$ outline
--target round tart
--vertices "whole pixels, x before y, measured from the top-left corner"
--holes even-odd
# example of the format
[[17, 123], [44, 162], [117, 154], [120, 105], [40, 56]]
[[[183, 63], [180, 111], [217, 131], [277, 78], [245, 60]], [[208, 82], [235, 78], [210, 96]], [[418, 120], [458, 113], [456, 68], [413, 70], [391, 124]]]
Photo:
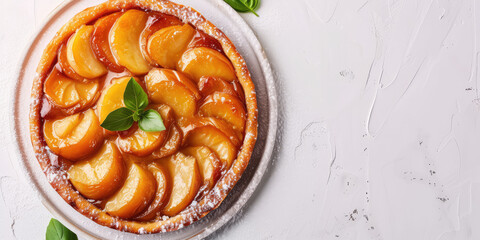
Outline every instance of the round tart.
[[[30, 115], [30, 128], [32, 144], [39, 163], [51, 185], [63, 199], [79, 212], [101, 225], [124, 231], [140, 234], [173, 231], [193, 223], [218, 207], [241, 177], [249, 162], [257, 137], [257, 107], [255, 89], [245, 62], [227, 36], [193, 9], [165, 0], [111, 0], [80, 12], [62, 27], [44, 50], [33, 85]], [[125, 131], [110, 131], [100, 127], [111, 112], [125, 106], [123, 96], [127, 85], [135, 80], [147, 94], [149, 103], [146, 109], [158, 112], [165, 127], [165, 131], [143, 131], [137, 122]]]

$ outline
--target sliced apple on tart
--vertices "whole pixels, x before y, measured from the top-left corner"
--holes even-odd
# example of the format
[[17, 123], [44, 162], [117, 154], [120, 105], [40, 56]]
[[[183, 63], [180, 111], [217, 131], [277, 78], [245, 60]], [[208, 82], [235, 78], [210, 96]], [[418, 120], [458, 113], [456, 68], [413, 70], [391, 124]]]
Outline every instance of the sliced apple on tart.
[[197, 107], [197, 102], [200, 98], [200, 94], [195, 85], [188, 77], [176, 71], [167, 69], [152, 69], [145, 77], [145, 82], [148, 95], [154, 103], [166, 104], [173, 108], [174, 111], [177, 116], [192, 116], [196, 113]]
[[102, 148], [94, 155], [88, 158], [73, 164], [68, 171], [68, 175], [70, 180], [76, 189], [83, 195], [88, 198], [98, 200], [104, 199], [112, 195], [122, 186], [126, 173], [126, 168], [121, 154], [113, 142], [108, 142], [102, 146]]
[[70, 64], [69, 65], [67, 54], [67, 42], [66, 42], [59, 47], [57, 58], [57, 61], [62, 73], [68, 77], [77, 81], [82, 81], [84, 82], [89, 80], [78, 74], [77, 74]]
[[157, 183], [157, 187], [154, 199], [145, 211], [140, 214], [140, 215], [136, 217], [136, 220], [144, 221], [148, 221], [153, 219], [160, 215], [161, 211], [165, 206], [168, 202], [171, 193], [172, 187], [172, 182], [170, 174], [168, 169], [164, 166], [155, 162], [148, 165], [148, 170], [153, 174], [155, 178]]
[[186, 142], [187, 146], [205, 146], [213, 150], [222, 162], [224, 168], [229, 169], [233, 161], [236, 157], [237, 152], [237, 148], [225, 134], [214, 126], [207, 125], [205, 126], [197, 127], [188, 133], [186, 137]]
[[116, 72], [120, 72], [124, 71], [124, 67], [118, 65], [112, 52], [110, 48], [109, 39], [109, 33], [114, 24], [117, 20], [123, 13], [121, 12], [117, 12], [103, 17], [96, 21], [94, 25], [94, 29], [91, 40], [92, 47], [98, 59], [111, 71]]
[[183, 25], [183, 22], [177, 18], [170, 15], [165, 14], [161, 13], [150, 13], [149, 16], [149, 20], [148, 20], [145, 28], [142, 32], [140, 36], [140, 44], [143, 55], [152, 65], [157, 66], [159, 65], [151, 59], [148, 52], [148, 43], [150, 36], [160, 30], [167, 27], [179, 25]]
[[127, 68], [131, 72], [135, 74], [146, 74], [151, 68], [147, 60], [143, 57], [140, 45], [140, 36], [147, 23], [148, 18], [148, 14], [143, 11], [132, 9], [126, 12], [116, 20], [109, 33], [109, 42], [112, 53], [118, 64]]
[[[125, 153], [132, 154], [136, 156], [143, 157], [150, 155], [154, 151], [158, 149], [163, 146], [168, 137], [168, 131], [160, 131], [148, 132], [144, 131], [135, 125], [133, 130], [125, 136], [120, 136], [117, 138], [117, 142], [121, 150]], [[173, 121], [173, 110], [166, 105], [159, 105], [149, 108], [155, 110], [159, 112], [163, 120], [164, 126], [168, 129]]]
[[244, 105], [239, 98], [233, 95], [227, 93], [221, 92], [215, 92], [205, 98], [202, 104], [199, 109], [200, 114], [204, 116], [220, 118], [231, 124], [235, 130], [243, 132], [245, 126], [246, 118], [246, 110]]
[[207, 147], [203, 146], [197, 147], [187, 147], [181, 151], [186, 155], [195, 157], [197, 161], [202, 179], [203, 179], [204, 191], [208, 191], [213, 188], [219, 177], [220, 177], [222, 165], [220, 161], [216, 155], [212, 150]]
[[44, 124], [44, 134], [45, 140], [51, 151], [70, 160], [78, 160], [96, 151], [98, 147], [103, 144], [103, 132], [96, 115], [92, 109], [90, 109], [84, 112], [75, 114], [64, 118], [52, 120], [46, 120]]
[[178, 151], [181, 146], [183, 139], [183, 133], [180, 129], [176, 124], [172, 124], [168, 130], [168, 137], [163, 146], [156, 150], [152, 152], [152, 157], [157, 158], [164, 158], [169, 156], [173, 154]]
[[196, 31], [189, 24], [185, 24], [182, 26], [172, 26], [161, 29], [150, 36], [147, 46], [148, 54], [153, 61], [157, 64], [163, 67], [173, 69], [175, 68], [178, 61], [182, 55], [185, 51], [189, 43], [192, 39]]
[[144, 167], [138, 164], [132, 163], [129, 167], [127, 177], [123, 186], [112, 196], [106, 202], [104, 210], [110, 214], [121, 218], [128, 219], [136, 216], [146, 209], [155, 197], [155, 194], [157, 187], [156, 179], [152, 173]]
[[97, 98], [100, 86], [99, 80], [92, 80], [88, 82], [80, 82], [69, 78], [64, 75], [54, 68], [50, 74], [47, 78], [44, 84], [44, 91], [47, 98], [57, 107], [65, 109], [72, 108], [78, 109], [82, 109], [90, 106], [93, 101]]
[[196, 159], [193, 157], [185, 155], [181, 153], [176, 153], [176, 154], [164, 159], [159, 160], [158, 162], [166, 167], [170, 173], [173, 185], [167, 205], [163, 208], [162, 213], [168, 216], [175, 216], [189, 205], [194, 199], [201, 185], [201, 178]]
[[185, 73], [191, 76], [194, 81], [198, 82], [201, 77], [218, 77], [228, 81], [232, 81], [236, 79], [235, 71], [230, 61], [221, 53], [217, 51], [210, 48], [204, 47], [200, 47], [196, 48], [190, 49], [183, 54], [177, 65], [177, 70]]
[[242, 103], [244, 100], [244, 95], [243, 90], [241, 86], [238, 82], [238, 80], [233, 81], [229, 82], [217, 77], [201, 77], [198, 83], [199, 92], [200, 91], [203, 97], [205, 97], [212, 94], [216, 92], [221, 92], [229, 94], [237, 97], [241, 99]]
[[108, 115], [110, 113], [115, 110], [125, 106], [124, 101], [123, 103], [125, 89], [131, 77], [124, 77], [116, 79], [112, 79], [110, 84], [103, 90], [102, 95], [99, 100], [97, 104], [97, 110], [100, 122], [102, 123]]
[[67, 59], [69, 64], [73, 69], [76, 73], [83, 77], [91, 79], [99, 77], [107, 73], [107, 68], [97, 59], [95, 54], [91, 46], [91, 39], [94, 29], [94, 27], [90, 25], [83, 25], [72, 35], [68, 41], [67, 46]]

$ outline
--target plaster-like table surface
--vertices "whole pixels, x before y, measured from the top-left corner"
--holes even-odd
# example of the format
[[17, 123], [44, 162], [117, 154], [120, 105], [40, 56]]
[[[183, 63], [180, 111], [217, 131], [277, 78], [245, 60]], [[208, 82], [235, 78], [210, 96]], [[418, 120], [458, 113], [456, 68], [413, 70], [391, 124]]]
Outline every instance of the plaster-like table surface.
[[[480, 9], [480, 3], [474, 0], [263, 0], [257, 17], [251, 14], [242, 14], [262, 43], [274, 69], [280, 102], [279, 136], [273, 160], [268, 172], [246, 208], [224, 227], [213, 235], [212, 239], [402, 239], [421, 240], [480, 239], [480, 160], [480, 108], [479, 81], [480, 19], [476, 16]], [[51, 216], [13, 167], [12, 162], [20, 160], [8, 154], [13, 140], [6, 138], [8, 113], [4, 110], [0, 116], [0, 157], [0, 235], [2, 239], [42, 239]], [[0, 5], [0, 73], [2, 84], [0, 96], [7, 96], [14, 84], [14, 73], [21, 53], [35, 30], [60, 0], [1, 0]], [[0, 98], [0, 109], [7, 109], [10, 99]]]

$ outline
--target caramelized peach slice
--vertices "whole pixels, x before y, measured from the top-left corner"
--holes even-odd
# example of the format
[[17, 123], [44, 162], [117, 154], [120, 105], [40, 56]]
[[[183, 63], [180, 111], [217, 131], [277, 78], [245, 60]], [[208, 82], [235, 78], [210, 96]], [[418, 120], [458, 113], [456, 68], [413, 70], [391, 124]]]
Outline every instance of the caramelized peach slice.
[[205, 185], [204, 191], [208, 191], [213, 188], [213, 187], [220, 176], [222, 165], [220, 161], [214, 152], [207, 147], [202, 146], [200, 147], [187, 147], [181, 151], [186, 155], [195, 157], [197, 159], [197, 163], [199, 167], [201, 178], [202, 176], [204, 187]]
[[58, 51], [57, 58], [57, 60], [63, 74], [64, 74], [70, 78], [78, 81], [82, 81], [84, 82], [89, 80], [77, 74], [73, 68], [71, 66], [68, 61], [67, 52], [67, 43], [63, 43], [60, 47]]
[[205, 47], [213, 49], [221, 53], [223, 52], [223, 49], [221, 43], [211, 36], [197, 29], [197, 30], [194, 37], [187, 48], [191, 49], [189, 48]]
[[117, 143], [122, 152], [129, 153], [141, 157], [149, 155], [156, 149], [158, 149], [164, 142], [166, 138], [168, 133], [166, 131], [154, 132], [145, 132], [137, 127], [133, 133], [128, 136], [124, 137], [117, 137]]
[[123, 102], [123, 98], [126, 87], [131, 77], [125, 77], [117, 79], [113, 79], [110, 85], [103, 92], [97, 104], [97, 110], [101, 124], [104, 121], [108, 114], [117, 109], [125, 106]]
[[183, 210], [192, 202], [198, 191], [201, 183], [201, 178], [196, 159], [193, 157], [185, 155], [181, 153], [177, 153], [171, 157], [159, 160], [159, 163], [166, 166], [169, 170], [173, 181], [171, 194], [168, 203], [162, 211], [162, 213], [168, 216], [174, 216]]
[[150, 70], [150, 66], [143, 56], [140, 47], [140, 35], [145, 27], [149, 16], [143, 11], [133, 9], [127, 11], [117, 19], [110, 31], [109, 36], [109, 41], [111, 50], [115, 58], [120, 65], [125, 67], [134, 74], [145, 74]]
[[82, 25], [71, 37], [68, 41], [67, 46], [67, 58], [68, 62], [77, 74], [90, 79], [99, 77], [107, 73], [107, 69], [96, 57], [91, 47], [91, 38], [95, 27], [88, 25]]
[[154, 105], [148, 108], [150, 109], [154, 109], [158, 112], [159, 112], [161, 116], [164, 123], [164, 126], [168, 129], [169, 126], [175, 121], [175, 117], [173, 109], [169, 106], [164, 104], [157, 104], [159, 105]]
[[153, 219], [159, 215], [161, 210], [167, 203], [169, 199], [171, 191], [172, 185], [171, 179], [168, 170], [163, 166], [155, 162], [148, 165], [148, 170], [153, 173], [157, 183], [157, 187], [156, 191], [155, 196], [152, 202], [145, 211], [140, 214], [136, 219], [142, 221], [148, 221]]
[[234, 80], [233, 82], [232, 80], [232, 85], [233, 85], [236, 92], [237, 92], [237, 96], [241, 99], [242, 102], [245, 102], [245, 94], [243, 88], [241, 84], [238, 80]]
[[95, 22], [94, 26], [94, 30], [91, 41], [92, 45], [92, 49], [93, 49], [98, 59], [111, 71], [116, 72], [120, 72], [124, 71], [124, 68], [116, 63], [116, 61], [111, 51], [108, 38], [110, 30], [116, 21], [123, 13], [119, 12], [105, 16], [101, 18]]
[[166, 104], [172, 107], [177, 116], [193, 116], [196, 112], [196, 102], [200, 97], [200, 95], [194, 84], [184, 75], [176, 71], [167, 69], [152, 69], [145, 77], [145, 81], [148, 95], [154, 103], [161, 103]]
[[236, 97], [232, 95], [226, 93], [220, 92], [216, 92], [206, 97], [202, 105], [200, 106], [199, 111], [201, 115], [211, 117], [216, 117], [224, 120], [232, 125], [234, 129], [243, 132], [246, 120], [246, 111], [244, 106], [242, 102]]
[[98, 119], [93, 110], [89, 109], [89, 110], [57, 120], [46, 120], [44, 124], [44, 134], [45, 140], [51, 151], [56, 154], [71, 160], [77, 160], [86, 156], [96, 151], [96, 150], [103, 142], [103, 132], [98, 121]]
[[82, 161], [74, 163], [68, 171], [68, 175], [70, 180], [76, 189], [84, 196], [88, 198], [97, 200], [106, 198], [114, 194], [122, 185], [125, 178], [126, 168], [121, 154], [117, 148], [113, 143], [108, 142], [94, 155]]
[[201, 120], [206, 124], [204, 125], [209, 125], [213, 126], [219, 130], [226, 135], [235, 146], [240, 147], [242, 144], [243, 137], [243, 133], [239, 131], [235, 131], [230, 124], [225, 121], [224, 120], [212, 117], [208, 117]]
[[148, 40], [152, 34], [164, 28], [176, 25], [181, 25], [184, 23], [176, 17], [169, 15], [156, 12], [151, 12], [145, 28], [142, 32], [140, 36], [140, 44], [143, 55], [150, 63], [156, 66], [157, 65], [149, 56], [147, 47], [148, 43]]
[[55, 68], [54, 68], [47, 78], [44, 84], [44, 91], [48, 99], [52, 102], [58, 107], [63, 108], [71, 108], [76, 106], [79, 109], [83, 108], [91, 103], [96, 97], [98, 92], [99, 86], [98, 80], [94, 80], [87, 82], [82, 82], [76, 81], [66, 77], [62, 74]]
[[226, 135], [234, 145], [238, 147], [242, 144], [243, 136], [242, 132], [234, 130], [230, 124], [221, 119], [216, 118], [212, 117], [201, 117], [197, 118], [185, 119], [186, 118], [179, 119], [178, 124], [186, 136], [195, 129], [205, 126], [212, 126], [216, 128]]
[[188, 50], [184, 53], [179, 61], [177, 66], [177, 70], [181, 71], [188, 74], [197, 82], [198, 82], [202, 76], [209, 77], [219, 77], [223, 79], [228, 81], [232, 81], [236, 79], [235, 71], [231, 63], [224, 55], [217, 51], [209, 48], [203, 47], [199, 47]]
[[153, 158], [163, 158], [171, 155], [175, 153], [180, 147], [183, 140], [183, 134], [181, 130], [174, 124], [172, 124], [169, 131], [167, 140], [163, 146], [152, 153]]
[[172, 26], [164, 28], [158, 31], [151, 36], [148, 41], [147, 47], [148, 53], [151, 59], [156, 63], [163, 67], [172, 69], [175, 68], [176, 64], [192, 39], [195, 33], [195, 29], [188, 24], [184, 24], [183, 26]]
[[110, 214], [121, 218], [128, 219], [133, 217], [145, 210], [155, 197], [155, 192], [157, 188], [156, 184], [156, 180], [152, 173], [138, 164], [132, 163], [129, 168], [126, 180], [122, 188], [106, 202], [104, 210]]
[[198, 83], [198, 87], [201, 94], [205, 97], [212, 94], [216, 92], [221, 92], [229, 94], [238, 97], [243, 101], [244, 97], [243, 94], [243, 90], [242, 90], [240, 85], [237, 80], [236, 80], [232, 82], [228, 82], [220, 78], [214, 77], [202, 77]]
[[[117, 140], [118, 145], [123, 152], [132, 154], [136, 156], [143, 157], [151, 154], [155, 150], [160, 148], [164, 143], [168, 136], [168, 131], [152, 132], [145, 132], [136, 126], [131, 132], [125, 136], [120, 136]], [[162, 105], [154, 105], [146, 109], [153, 109], [160, 113], [164, 123], [165, 128], [168, 129], [174, 120], [173, 111], [169, 106], [161, 104]]]
[[225, 134], [216, 128], [212, 126], [203, 126], [205, 127], [200, 127], [193, 130], [187, 135], [186, 140], [186, 144], [190, 146], [204, 146], [208, 147], [213, 150], [223, 163], [224, 168], [229, 169], [233, 161], [236, 157], [237, 152], [237, 148], [235, 146]]

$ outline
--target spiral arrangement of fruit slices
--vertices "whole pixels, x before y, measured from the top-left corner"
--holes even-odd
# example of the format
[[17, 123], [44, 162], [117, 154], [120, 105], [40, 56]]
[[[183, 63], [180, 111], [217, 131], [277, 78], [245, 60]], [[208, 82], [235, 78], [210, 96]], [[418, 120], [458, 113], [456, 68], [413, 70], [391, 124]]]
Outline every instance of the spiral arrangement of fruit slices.
[[[220, 44], [213, 38], [172, 16], [159, 13], [133, 9], [108, 15], [96, 20], [93, 24], [80, 27], [58, 50], [58, 60], [44, 83], [44, 102], [42, 110], [44, 138], [49, 150], [58, 156], [67, 171], [69, 179], [77, 191], [109, 214], [120, 218], [147, 221], [178, 214], [195, 200], [201, 199], [230, 167], [235, 159], [242, 144], [247, 116], [243, 91], [230, 61], [224, 54]], [[143, 87], [150, 100], [148, 108], [157, 110], [161, 115], [167, 130], [159, 132], [144, 132], [135, 125], [130, 129], [120, 132], [111, 132], [102, 128], [100, 124], [110, 112], [124, 106], [123, 93], [128, 82], [132, 77]]]

